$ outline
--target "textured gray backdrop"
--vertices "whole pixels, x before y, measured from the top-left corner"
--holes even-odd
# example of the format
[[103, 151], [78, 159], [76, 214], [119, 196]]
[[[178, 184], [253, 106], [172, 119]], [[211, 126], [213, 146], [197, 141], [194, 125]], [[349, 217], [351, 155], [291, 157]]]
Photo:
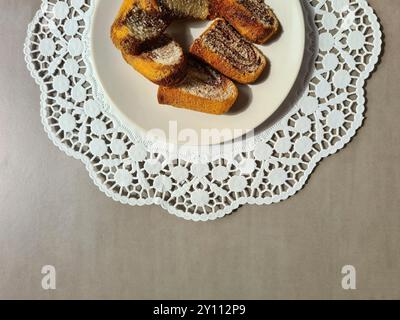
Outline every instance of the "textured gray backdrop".
[[[81, 163], [59, 152], [44, 134], [39, 115], [39, 90], [30, 77], [24, 65], [22, 50], [27, 25], [40, 5], [40, 0], [0, 0], [0, 298], [171, 298], [208, 299], [241, 298], [400, 298], [400, 95], [399, 30], [400, 0], [370, 0], [381, 20], [386, 37], [385, 53], [378, 69], [368, 83], [368, 110], [365, 124], [351, 144], [338, 154], [325, 159], [316, 170], [304, 190], [284, 203], [268, 206], [245, 206], [232, 215], [216, 222], [204, 223], [187, 222], [167, 214], [157, 206], [139, 208], [121, 205], [109, 199], [94, 186]], [[357, 291], [341, 290], [341, 266], [352, 263], [357, 269]], [[57, 291], [41, 290], [41, 267], [48, 263], [57, 268]]]

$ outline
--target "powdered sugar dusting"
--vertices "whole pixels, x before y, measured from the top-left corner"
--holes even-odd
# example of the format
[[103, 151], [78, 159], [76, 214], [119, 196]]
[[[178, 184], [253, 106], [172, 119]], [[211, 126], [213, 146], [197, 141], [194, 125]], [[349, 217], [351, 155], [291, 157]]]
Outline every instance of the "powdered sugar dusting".
[[174, 41], [170, 41], [169, 43], [165, 45], [155, 49], [150, 52], [150, 54], [153, 60], [157, 63], [165, 65], [175, 65], [181, 62], [183, 58], [183, 52], [180, 46]]

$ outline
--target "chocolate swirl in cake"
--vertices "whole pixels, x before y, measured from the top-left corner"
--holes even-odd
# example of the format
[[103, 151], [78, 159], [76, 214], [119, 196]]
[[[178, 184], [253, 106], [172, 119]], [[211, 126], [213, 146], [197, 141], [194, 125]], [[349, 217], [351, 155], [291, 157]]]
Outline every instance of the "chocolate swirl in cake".
[[134, 37], [142, 41], [145, 41], [151, 39], [156, 38], [161, 35], [164, 30], [168, 27], [168, 22], [159, 14], [150, 14], [136, 6], [127, 14], [126, 18], [125, 23]]
[[209, 67], [191, 59], [190, 59], [188, 63], [189, 66], [187, 75], [183, 81], [179, 86], [181, 89], [186, 91], [196, 96], [197, 96], [209, 99], [214, 99], [218, 101], [224, 101], [228, 97], [232, 95], [232, 93], [235, 89], [234, 85], [229, 85], [230, 81], [216, 71]]
[[264, 25], [269, 26], [270, 26], [276, 23], [275, 17], [274, 16], [269, 6], [265, 4], [264, 0], [238, 0], [238, 2], [255, 15]]
[[163, 35], [155, 41], [143, 55], [149, 59], [153, 60], [157, 63], [164, 65], [174, 65], [180, 63], [183, 58], [184, 53], [179, 44], [166, 35]]
[[230, 65], [239, 70], [245, 72], [253, 72], [259, 68], [262, 63], [262, 57], [258, 50], [251, 43], [246, 40], [235, 30], [228, 24], [221, 20], [219, 20], [215, 25], [211, 32], [205, 33], [203, 40], [209, 49], [217, 53], [229, 61]]

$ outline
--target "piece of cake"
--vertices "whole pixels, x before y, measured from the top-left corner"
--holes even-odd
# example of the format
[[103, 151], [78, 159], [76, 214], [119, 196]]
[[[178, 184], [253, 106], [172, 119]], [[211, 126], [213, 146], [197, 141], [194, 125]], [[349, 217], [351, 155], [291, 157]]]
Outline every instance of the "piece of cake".
[[122, 54], [126, 62], [132, 66], [137, 71], [151, 81], [159, 85], [168, 86], [172, 85], [183, 79], [186, 74], [186, 59], [183, 50], [179, 44], [168, 36], [163, 35], [153, 43], [150, 47], [139, 55], [132, 55], [122, 50]]
[[117, 17], [114, 22], [111, 29], [111, 37], [115, 46], [127, 54], [136, 55], [141, 53], [148, 45], [150, 43], [160, 37], [168, 26], [170, 21], [159, 13], [150, 13], [140, 7], [138, 0], [124, 0]]
[[210, 67], [190, 58], [188, 65], [188, 71], [186, 76], [181, 83], [171, 87], [164, 86], [160, 86], [158, 92], [158, 100], [160, 104], [165, 104], [197, 111], [207, 113], [219, 115], [227, 112], [233, 105], [237, 99], [238, 95], [238, 90], [236, 86], [233, 82]]
[[280, 24], [278, 19], [271, 8], [262, 0], [213, 0], [214, 11], [217, 11], [219, 16], [224, 18], [242, 35], [252, 42], [259, 44], [264, 44], [276, 34], [277, 34], [280, 28]]
[[199, 38], [195, 40], [190, 49], [192, 54], [212, 66], [226, 76], [240, 83], [247, 84], [255, 82], [265, 69], [268, 63], [266, 58], [260, 50], [251, 43], [245, 39], [223, 19], [217, 18], [212, 24]]
[[153, 12], [157, 11], [167, 16], [175, 18], [191, 18], [203, 20], [207, 19], [210, 14], [210, 4], [211, 0], [138, 0], [141, 2], [141, 6], [147, 10]]

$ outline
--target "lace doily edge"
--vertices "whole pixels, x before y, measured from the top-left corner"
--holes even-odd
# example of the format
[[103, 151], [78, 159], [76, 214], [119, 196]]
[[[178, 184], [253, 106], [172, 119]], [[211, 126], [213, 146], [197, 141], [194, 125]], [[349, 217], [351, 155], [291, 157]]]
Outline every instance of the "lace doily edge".
[[26, 64], [31, 76], [39, 87], [41, 92], [40, 97], [41, 120], [44, 130], [52, 142], [58, 149], [74, 159], [82, 161], [90, 177], [98, 188], [110, 198], [115, 201], [133, 206], [158, 205], [171, 214], [189, 221], [202, 221], [215, 220], [231, 214], [241, 206], [246, 204], [255, 205], [263, 205], [274, 204], [286, 200], [301, 190], [305, 185], [315, 168], [321, 160], [341, 150], [351, 141], [363, 124], [365, 109], [365, 86], [367, 81], [376, 69], [379, 63], [383, 43], [382, 36], [382, 30], [378, 18], [373, 9], [365, 0], [360, 0], [365, 4], [365, 9], [371, 19], [371, 23], [374, 31], [374, 46], [370, 62], [363, 73], [364, 77], [360, 78], [359, 96], [357, 101], [361, 107], [360, 112], [360, 117], [356, 119], [349, 133], [345, 136], [334, 146], [326, 150], [321, 151], [317, 156], [313, 158], [303, 176], [293, 188], [282, 194], [268, 198], [257, 198], [246, 197], [240, 198], [217, 212], [208, 214], [187, 213], [176, 209], [168, 205], [163, 199], [159, 197], [143, 199], [132, 199], [128, 201], [109, 191], [97, 178], [89, 159], [84, 157], [81, 153], [74, 151], [61, 143], [52, 133], [45, 120], [46, 118], [43, 113], [45, 109], [45, 97], [42, 80], [35, 72], [31, 59], [29, 45], [34, 28], [39, 22], [40, 17], [46, 6], [45, 0], [43, 0], [40, 8], [36, 13], [32, 21], [28, 26], [27, 33], [23, 49]]

